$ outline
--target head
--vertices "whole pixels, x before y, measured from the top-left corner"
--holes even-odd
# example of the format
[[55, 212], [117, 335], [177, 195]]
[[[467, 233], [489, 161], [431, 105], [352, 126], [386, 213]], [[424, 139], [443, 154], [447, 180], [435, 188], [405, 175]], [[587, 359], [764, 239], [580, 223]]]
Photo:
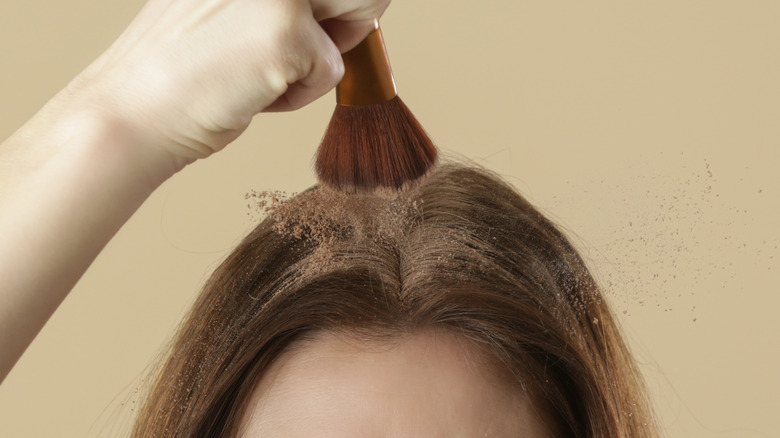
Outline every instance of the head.
[[656, 437], [639, 376], [606, 302], [578, 254], [560, 231], [507, 184], [485, 170], [452, 164], [439, 166], [416, 185], [399, 193], [339, 195], [317, 185], [268, 217], [247, 236], [214, 273], [182, 325], [137, 420], [134, 436], [254, 437], [259, 436], [417, 436]]

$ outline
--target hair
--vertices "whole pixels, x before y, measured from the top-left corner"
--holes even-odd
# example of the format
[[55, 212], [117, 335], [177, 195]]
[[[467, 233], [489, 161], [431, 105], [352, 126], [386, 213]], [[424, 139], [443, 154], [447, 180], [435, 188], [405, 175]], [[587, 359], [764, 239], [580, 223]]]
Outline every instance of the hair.
[[[271, 363], [297, 340], [326, 331], [348, 331], [372, 339], [392, 339], [427, 328], [447, 329], [478, 344], [508, 371], [507, 375], [550, 408], [564, 437], [652, 438], [658, 435], [641, 377], [607, 304], [585, 264], [563, 233], [504, 181], [485, 169], [457, 164], [442, 164], [435, 168], [414, 187], [395, 198], [381, 195], [362, 195], [387, 209], [371, 209], [370, 216], [398, 215], [398, 205], [403, 204], [403, 222], [391, 221], [396, 232], [359, 230], [359, 225], [342, 226], [335, 237], [324, 239], [303, 216], [296, 218], [300, 233], [282, 232], [293, 227], [278, 215], [265, 218], [216, 269], [181, 326], [136, 420], [132, 437], [235, 437], [252, 391]], [[325, 187], [315, 186], [297, 197], [325, 195]]]

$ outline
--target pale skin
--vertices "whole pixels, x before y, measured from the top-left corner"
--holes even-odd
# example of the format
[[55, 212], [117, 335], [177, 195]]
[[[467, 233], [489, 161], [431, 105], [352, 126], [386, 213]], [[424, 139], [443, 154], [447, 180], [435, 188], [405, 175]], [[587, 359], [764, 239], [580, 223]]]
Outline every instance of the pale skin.
[[255, 114], [266, 111], [290, 111], [306, 105], [332, 89], [344, 74], [340, 54], [355, 46], [373, 27], [373, 20], [381, 16], [390, 0], [150, 0], [117, 40], [26, 123], [0, 145], [0, 353], [1, 382], [100, 251], [141, 204], [161, 183], [189, 164], [223, 149], [246, 129]]
[[427, 438], [431, 437], [464, 438], [480, 437], [503, 438], [550, 438], [555, 435], [547, 428], [548, 422], [526, 394], [515, 385], [509, 385], [493, 364], [486, 361], [485, 356], [461, 337], [444, 331], [425, 330], [390, 343], [361, 341], [339, 334], [326, 332], [282, 355], [271, 365], [253, 392], [241, 425], [240, 438], [251, 438], [271, 436], [293, 438], [313, 437], [332, 438]]

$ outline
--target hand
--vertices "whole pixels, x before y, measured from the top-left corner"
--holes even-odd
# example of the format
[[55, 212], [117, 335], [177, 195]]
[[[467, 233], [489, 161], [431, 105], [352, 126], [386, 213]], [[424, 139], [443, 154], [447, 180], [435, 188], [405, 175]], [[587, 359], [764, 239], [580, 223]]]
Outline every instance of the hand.
[[150, 0], [123, 34], [101, 55], [0, 146], [0, 256], [0, 278], [13, 280], [0, 282], [0, 382], [103, 247], [157, 186], [187, 164], [221, 149], [245, 130], [254, 115], [261, 111], [281, 111], [299, 108], [325, 93], [341, 79], [343, 69], [340, 53], [356, 46], [373, 28], [373, 20], [382, 14], [389, 0]]
[[373, 29], [373, 20], [383, 13], [390, 0], [150, 0], [115, 43], [67, 86], [58, 98], [75, 99], [120, 126], [139, 140], [131, 147], [152, 148], [142, 153], [160, 160], [174, 160], [176, 169], [223, 148], [246, 129], [254, 115], [262, 111], [286, 111], [300, 108], [326, 93], [337, 84], [344, 72], [340, 54], [352, 48]]

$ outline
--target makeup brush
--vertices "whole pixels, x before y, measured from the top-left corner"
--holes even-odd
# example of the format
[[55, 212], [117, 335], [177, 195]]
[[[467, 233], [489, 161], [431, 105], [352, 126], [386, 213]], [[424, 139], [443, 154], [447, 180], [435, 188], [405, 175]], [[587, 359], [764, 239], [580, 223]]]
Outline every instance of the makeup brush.
[[437, 161], [437, 149], [414, 116], [398, 96], [379, 24], [375, 19], [374, 29], [358, 46], [342, 55], [345, 67], [345, 74], [336, 89], [337, 105], [317, 152], [315, 167], [319, 179], [322, 183], [347, 191], [370, 190], [379, 187], [401, 188], [404, 184], [423, 176]]

